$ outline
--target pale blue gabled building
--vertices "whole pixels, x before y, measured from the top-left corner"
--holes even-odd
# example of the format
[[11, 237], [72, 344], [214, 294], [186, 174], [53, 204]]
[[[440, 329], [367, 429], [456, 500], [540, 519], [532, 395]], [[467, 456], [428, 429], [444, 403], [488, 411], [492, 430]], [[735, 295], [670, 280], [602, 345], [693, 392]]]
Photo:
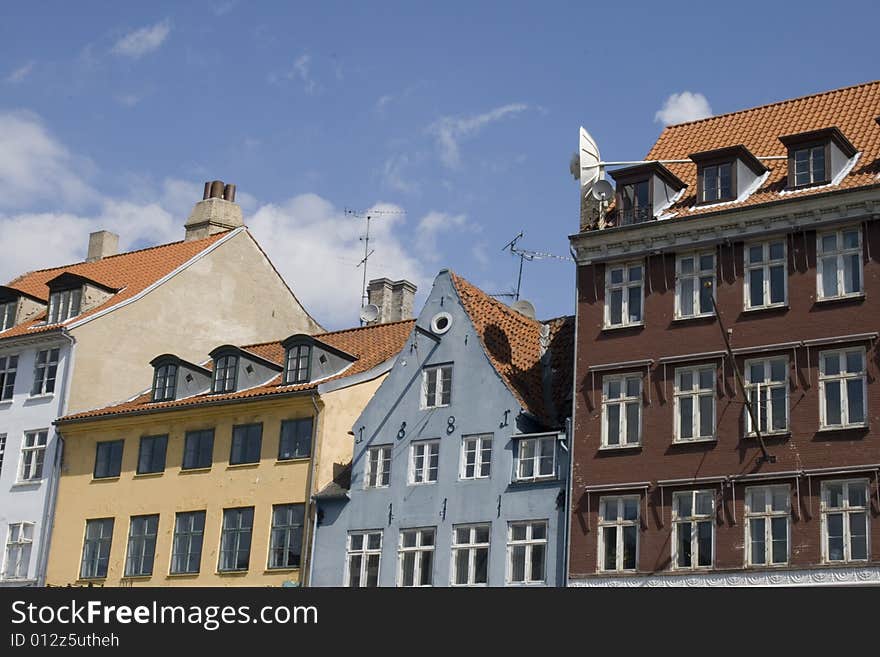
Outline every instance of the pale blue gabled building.
[[403, 351], [353, 427], [353, 458], [349, 469], [316, 495], [317, 518], [309, 586], [564, 586], [566, 509], [570, 467], [567, 425], [570, 414], [573, 337], [573, 317], [539, 322], [496, 300], [452, 272], [440, 271]]

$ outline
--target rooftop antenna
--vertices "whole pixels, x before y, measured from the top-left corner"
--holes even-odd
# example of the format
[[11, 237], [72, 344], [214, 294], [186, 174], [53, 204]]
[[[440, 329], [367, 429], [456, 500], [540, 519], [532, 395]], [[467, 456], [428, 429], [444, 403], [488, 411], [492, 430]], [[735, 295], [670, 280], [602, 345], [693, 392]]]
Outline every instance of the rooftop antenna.
[[[368, 304], [367, 275], [367, 267], [370, 256], [376, 251], [369, 249], [370, 235], [370, 226], [372, 218], [378, 218], [395, 215], [405, 215], [405, 210], [392, 210], [370, 209], [361, 211], [345, 208], [345, 214], [366, 220], [366, 228], [364, 236], [359, 238], [364, 244], [364, 256], [356, 266], [359, 267], [363, 266], [363, 274], [361, 302], [362, 311]], [[361, 321], [361, 325], [364, 325], [365, 320], [362, 312]]]
[[518, 241], [524, 237], [524, 232], [520, 231], [514, 238], [502, 247], [502, 251], [507, 250], [520, 258], [516, 289], [514, 294], [503, 293], [491, 296], [513, 296], [515, 302], [520, 300], [520, 295], [523, 264], [526, 260], [531, 261], [543, 259], [554, 259], [573, 262], [573, 258], [566, 256], [559, 256], [554, 254], [543, 252], [519, 248], [517, 245]]

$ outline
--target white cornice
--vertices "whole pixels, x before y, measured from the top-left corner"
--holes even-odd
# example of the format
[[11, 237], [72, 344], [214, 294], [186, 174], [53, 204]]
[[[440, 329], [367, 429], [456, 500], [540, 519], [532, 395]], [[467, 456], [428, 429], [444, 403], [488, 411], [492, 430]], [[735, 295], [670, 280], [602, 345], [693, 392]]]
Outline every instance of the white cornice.
[[840, 223], [880, 219], [880, 187], [869, 188], [777, 202], [769, 205], [732, 209], [706, 215], [684, 216], [624, 226], [587, 231], [569, 237], [579, 265], [702, 246], [727, 240], [737, 241], [765, 234], [798, 231]]
[[763, 587], [783, 586], [874, 585], [880, 584], [880, 566], [865, 565], [852, 567], [837, 567], [806, 569], [780, 569], [756, 571], [697, 572], [625, 576], [601, 576], [585, 578], [570, 578], [568, 583], [570, 587], [744, 587], [754, 586]]

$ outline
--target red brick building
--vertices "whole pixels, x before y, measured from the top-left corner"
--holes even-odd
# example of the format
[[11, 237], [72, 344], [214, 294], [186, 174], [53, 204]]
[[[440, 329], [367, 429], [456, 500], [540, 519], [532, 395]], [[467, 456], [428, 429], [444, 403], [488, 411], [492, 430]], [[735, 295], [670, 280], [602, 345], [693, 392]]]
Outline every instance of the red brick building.
[[651, 163], [610, 171], [617, 185], [613, 208], [570, 238], [579, 264], [569, 584], [574, 585], [674, 585], [880, 583], [880, 300], [880, 81], [667, 127], [646, 157]]

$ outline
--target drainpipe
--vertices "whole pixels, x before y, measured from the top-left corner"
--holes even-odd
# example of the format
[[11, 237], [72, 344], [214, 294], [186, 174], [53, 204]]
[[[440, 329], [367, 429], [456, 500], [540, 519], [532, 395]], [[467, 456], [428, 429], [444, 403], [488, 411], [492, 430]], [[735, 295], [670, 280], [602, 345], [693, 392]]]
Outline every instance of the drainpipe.
[[[40, 550], [37, 561], [37, 586], [44, 587], [46, 580], [48, 560], [52, 531], [54, 527], [55, 512], [63, 455], [64, 442], [63, 436], [53, 423], [53, 428], [55, 435], [55, 451], [52, 466], [53, 475], [51, 487], [47, 490], [43, 516], [44, 520], [41, 527]], [[61, 336], [69, 342], [69, 349], [65, 368], [59, 413], [59, 417], [66, 415], [69, 401], [70, 384], [72, 380], [76, 339], [66, 329], [62, 329]]]
[[312, 461], [309, 472], [306, 490], [309, 516], [307, 543], [311, 545], [304, 561], [303, 571], [300, 582], [301, 587], [306, 580], [306, 587], [311, 585], [312, 562], [314, 551], [317, 519], [316, 506], [312, 498], [314, 492], [313, 487], [316, 477], [319, 455], [318, 426], [323, 418], [316, 400], [317, 395], [313, 391], [310, 398], [315, 411], [312, 440]]
[[575, 446], [574, 442], [575, 428], [575, 417], [577, 402], [577, 383], [578, 325], [579, 314], [578, 301], [578, 272], [579, 268], [575, 251], [570, 245], [570, 252], [575, 261], [575, 320], [573, 345], [572, 402], [571, 414], [567, 433], [569, 437], [569, 474], [566, 495], [564, 531], [565, 544], [564, 549], [564, 563], [563, 586], [568, 587], [569, 583], [571, 542], [571, 524], [573, 487], [574, 483], [573, 478]]

